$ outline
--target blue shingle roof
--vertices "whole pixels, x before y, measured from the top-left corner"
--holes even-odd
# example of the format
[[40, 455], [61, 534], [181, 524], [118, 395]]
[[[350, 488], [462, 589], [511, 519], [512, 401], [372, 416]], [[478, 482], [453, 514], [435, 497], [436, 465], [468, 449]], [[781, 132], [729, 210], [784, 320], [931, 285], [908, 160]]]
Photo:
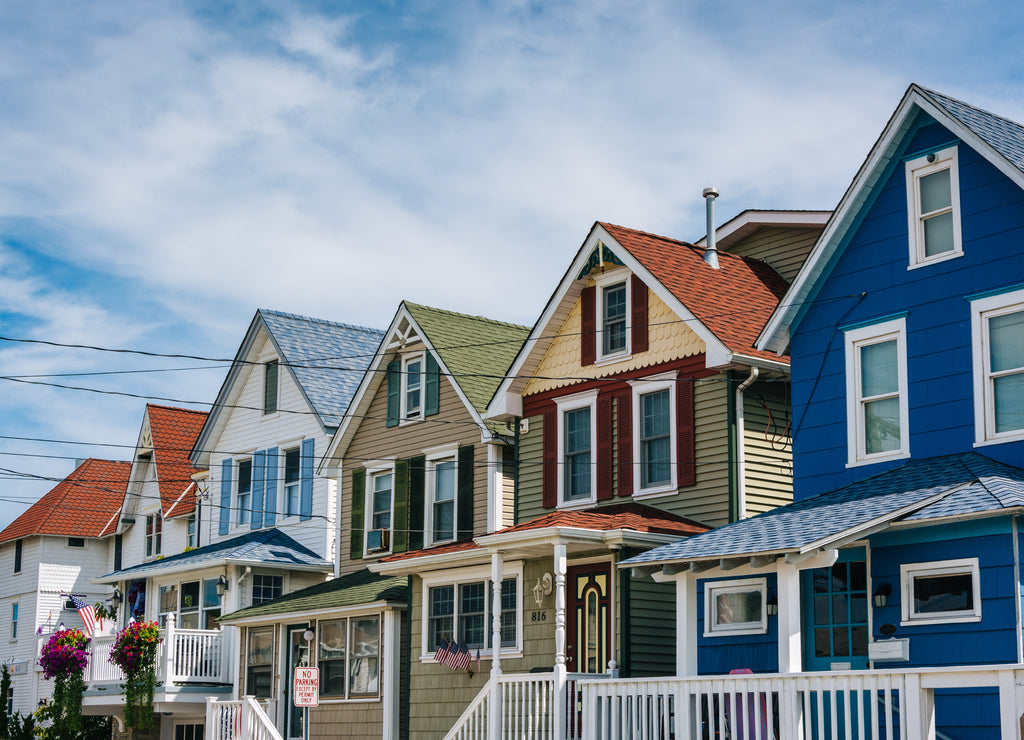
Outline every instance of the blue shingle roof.
[[259, 313], [279, 350], [314, 409], [327, 427], [337, 427], [383, 338], [383, 331], [375, 329], [334, 322], [264, 309], [260, 309]]
[[319, 566], [328, 569], [332, 567], [330, 563], [276, 528], [248, 532], [238, 537], [218, 542], [186, 552], [159, 559], [111, 573], [104, 577], [114, 576], [133, 577], [169, 570], [178, 571], [192, 567], [199, 568], [205, 565], [229, 560], [248, 563], [257, 562], [270, 566], [292, 566], [296, 565]]
[[[841, 537], [843, 533], [911, 507], [899, 520], [906, 521], [975, 514], [1024, 505], [1024, 471], [970, 452], [909, 462], [900, 467], [833, 491], [813, 497], [674, 543], [651, 550], [623, 562], [630, 564], [644, 564], [795, 551], [824, 539]], [[921, 508], [912, 508], [945, 493], [944, 497]]]
[[918, 87], [921, 93], [948, 114], [971, 130], [1020, 170], [1024, 173], [1024, 126], [952, 98], [928, 89]]

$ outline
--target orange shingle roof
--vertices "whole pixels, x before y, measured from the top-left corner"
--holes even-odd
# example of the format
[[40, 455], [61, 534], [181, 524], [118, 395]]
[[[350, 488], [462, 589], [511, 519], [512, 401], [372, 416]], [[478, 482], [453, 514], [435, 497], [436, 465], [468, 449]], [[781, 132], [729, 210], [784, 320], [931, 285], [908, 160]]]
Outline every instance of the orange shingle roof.
[[553, 527], [570, 527], [603, 531], [625, 529], [639, 532], [669, 534], [688, 536], [702, 533], [711, 529], [695, 521], [641, 504], [630, 502], [580, 511], [556, 511], [526, 522], [501, 530], [494, 534], [499, 534]]
[[470, 539], [464, 541], [454, 542], [423, 549], [395, 554], [381, 559], [382, 562], [390, 562], [404, 560], [413, 558], [483, 549]]
[[195, 497], [194, 488], [182, 499], [182, 494], [192, 483], [191, 475], [201, 471], [191, 464], [190, 454], [208, 416], [206, 412], [148, 404], [147, 410], [153, 446], [153, 453], [162, 505], [163, 516], [180, 516], [192, 513], [195, 509]]
[[754, 347], [756, 338], [788, 288], [786, 281], [764, 262], [723, 252], [718, 253], [719, 269], [714, 269], [703, 260], [704, 249], [685, 242], [606, 223], [600, 222], [601, 226], [638, 260], [730, 350], [748, 356], [779, 360], [775, 353], [758, 350]]
[[125, 495], [132, 463], [89, 458], [0, 533], [0, 543], [32, 535], [47, 535], [89, 537], [99, 537], [112, 531]]

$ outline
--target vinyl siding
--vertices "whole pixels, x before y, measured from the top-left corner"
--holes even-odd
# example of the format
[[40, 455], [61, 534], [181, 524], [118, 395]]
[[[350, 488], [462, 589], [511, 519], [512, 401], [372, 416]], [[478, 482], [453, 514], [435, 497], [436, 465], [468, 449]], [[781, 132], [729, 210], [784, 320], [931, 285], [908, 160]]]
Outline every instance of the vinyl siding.
[[648, 578], [632, 578], [630, 569], [619, 570], [619, 580], [629, 591], [629, 622], [628, 634], [622, 634], [620, 644], [628, 643], [629, 661], [617, 658], [622, 666], [624, 675], [632, 678], [675, 675], [676, 668], [675, 607], [676, 602], [675, 583], [656, 583]]
[[746, 516], [752, 516], [785, 504], [792, 501], [792, 445], [787, 383], [758, 381], [744, 393], [745, 422], [744, 435], [746, 466]]
[[515, 515], [516, 523], [526, 522], [544, 514], [542, 494], [542, 471], [543, 416], [538, 415], [527, 418], [528, 431], [520, 434], [519, 466], [518, 475], [518, 490]]
[[774, 226], [761, 227], [749, 237], [728, 250], [732, 254], [761, 260], [767, 263], [782, 277], [788, 282], [792, 282], [813, 246], [820, 232], [820, 228], [790, 228]]

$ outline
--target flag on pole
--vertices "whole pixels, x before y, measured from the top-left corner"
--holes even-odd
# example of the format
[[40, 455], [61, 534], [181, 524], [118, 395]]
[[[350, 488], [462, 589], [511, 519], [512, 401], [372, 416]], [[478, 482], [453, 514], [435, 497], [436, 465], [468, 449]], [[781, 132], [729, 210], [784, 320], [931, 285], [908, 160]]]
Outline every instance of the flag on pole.
[[462, 642], [459, 647], [454, 659], [451, 667], [455, 670], [463, 671], [468, 669], [472, 656], [468, 645], [466, 642]]
[[77, 610], [83, 622], [85, 635], [91, 637], [95, 631], [96, 621], [96, 617], [94, 607], [88, 604], [81, 598], [75, 595], [71, 594], [70, 599]]
[[451, 669], [455, 669], [456, 663], [459, 656], [459, 643], [453, 639], [449, 644], [448, 652], [443, 661], [444, 664]]
[[450, 644], [445, 638], [441, 638], [437, 649], [434, 656], [435, 661], [447, 665], [446, 659], [449, 655]]
[[481, 669], [480, 664], [481, 659], [480, 654], [480, 650], [478, 647], [476, 655], [476, 672], [479, 673]]

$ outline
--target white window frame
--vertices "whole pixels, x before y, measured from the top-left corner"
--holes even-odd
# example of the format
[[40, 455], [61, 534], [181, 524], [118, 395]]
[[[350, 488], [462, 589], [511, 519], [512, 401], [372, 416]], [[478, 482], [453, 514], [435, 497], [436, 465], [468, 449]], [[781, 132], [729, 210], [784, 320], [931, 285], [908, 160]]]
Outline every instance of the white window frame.
[[[345, 667], [345, 695], [320, 693], [320, 704], [344, 704], [379, 702], [384, 690], [383, 685], [385, 650], [385, 615], [382, 611], [369, 613], [341, 613], [331, 618], [318, 619], [315, 628], [319, 643], [313, 652], [316, 666], [321, 669], [320, 648], [319, 642], [322, 626], [329, 622], [345, 621], [346, 625]], [[378, 656], [377, 691], [372, 694], [352, 694], [351, 687], [352, 631], [352, 622], [367, 619], [378, 619]]]
[[[556, 399], [558, 432], [557, 437], [557, 477], [558, 509], [584, 508], [596, 504], [597, 472], [597, 410], [596, 405], [598, 390], [591, 390]], [[565, 433], [564, 416], [566, 412], [590, 407], [590, 451], [591, 455], [590, 470], [590, 497], [566, 501], [564, 497], [565, 481]]]
[[23, 561], [24, 555], [23, 539], [17, 539], [14, 544], [14, 567], [13, 574], [16, 575], [22, 572], [24, 565]]
[[[595, 349], [596, 365], [627, 360], [632, 357], [631, 334], [632, 297], [631, 276], [629, 270], [623, 268], [606, 273], [595, 279], [595, 324], [596, 328]], [[625, 344], [624, 349], [609, 353], [604, 353], [604, 291], [608, 288], [613, 287], [620, 283], [625, 283]]]
[[[704, 584], [704, 637], [722, 637], [740, 635], [763, 634], [767, 633], [767, 578], [751, 578], [746, 579], [707, 581]], [[761, 616], [759, 621], [727, 624], [717, 624], [717, 610], [713, 608], [717, 595], [732, 593], [749, 593], [756, 592], [761, 595]]]
[[[282, 484], [282, 500], [278, 505], [283, 518], [299, 516], [301, 507], [302, 455], [301, 457], [301, 444], [281, 450], [280, 454], [279, 467]], [[287, 471], [287, 455], [293, 452], [297, 453], [298, 459], [298, 478], [293, 482], [289, 482], [286, 477]], [[293, 512], [289, 507], [289, 486], [296, 491], [295, 502], [296, 506]]]
[[[159, 510], [152, 514], [145, 515], [144, 526], [144, 550], [146, 558], [154, 558], [159, 557], [162, 553], [162, 514]], [[152, 522], [152, 527], [150, 527], [150, 519]]]
[[[906, 458], [910, 456], [908, 385], [907, 373], [906, 328], [905, 316], [895, 319], [852, 328], [845, 331], [845, 358], [848, 458], [847, 467], [871, 464], [882, 461]], [[900, 445], [898, 449], [869, 454], [865, 451], [866, 429], [863, 412], [863, 399], [861, 395], [861, 379], [860, 348], [886, 342], [896, 340], [897, 353], [898, 393], [900, 417]]]
[[990, 367], [990, 345], [988, 322], [990, 318], [1013, 313], [1024, 312], [1024, 288], [994, 295], [982, 296], [971, 301], [973, 375], [975, 422], [975, 447], [1024, 439], [1024, 428], [996, 433], [994, 399]]
[[[901, 563], [900, 568], [901, 596], [901, 626], [977, 622], [982, 620], [982, 606], [980, 584], [980, 570], [978, 557], [952, 560], [911, 563]], [[913, 611], [913, 583], [915, 578], [934, 576], [955, 575], [968, 574], [972, 577], [973, 601], [973, 609], [943, 612], [917, 613]]]
[[[363, 556], [369, 558], [383, 557], [393, 551], [395, 515], [395, 466], [393, 461], [373, 461], [366, 464], [364, 495], [364, 520], [363, 543]], [[388, 530], [388, 548], [371, 552], [368, 548], [368, 532], [377, 529], [373, 525], [373, 482], [376, 476], [391, 474], [390, 505], [390, 520]]]
[[[234, 464], [234, 498], [236, 505], [235, 526], [247, 528], [251, 526], [252, 517], [254, 513], [253, 508], [252, 487], [253, 483], [254, 459], [250, 457], [236, 460]], [[240, 489], [241, 479], [240, 470], [243, 463], [249, 463], [249, 490], [243, 494]], [[246, 506], [242, 506], [241, 495], [247, 496]]]
[[[421, 421], [425, 418], [426, 352], [421, 351], [403, 355], [401, 359], [400, 410], [400, 425], [415, 423]], [[410, 410], [408, 406], [408, 383], [410, 376], [407, 368], [409, 364], [418, 360], [420, 364], [420, 383], [419, 387], [420, 399], [419, 408], [415, 417], [409, 418]]]
[[[678, 488], [677, 431], [676, 372], [672, 372], [639, 381], [629, 381], [632, 388], [632, 433], [634, 474], [633, 479], [633, 497], [639, 499], [675, 493]], [[669, 390], [670, 436], [670, 482], [646, 488], [642, 488], [641, 448], [642, 436], [641, 397], [658, 391]]]
[[16, 642], [18, 638], [18, 625], [20, 617], [20, 602], [16, 601], [11, 604], [11, 618], [9, 642]]
[[[958, 146], [954, 146], [928, 153], [905, 163], [909, 243], [909, 270], [963, 256], [961, 229], [958, 168]], [[950, 170], [951, 208], [953, 227], [953, 250], [929, 257], [925, 256], [924, 225], [921, 210], [919, 181], [924, 177], [946, 169]]]
[[[262, 395], [261, 398], [261, 417], [270, 417], [277, 416], [280, 411], [281, 387], [281, 365], [278, 358], [274, 357], [263, 361]], [[274, 409], [268, 409], [267, 402], [267, 379], [270, 365], [276, 366], [276, 383], [274, 403]]]
[[[442, 543], [455, 542], [458, 538], [458, 444], [453, 444], [425, 451], [426, 458], [425, 475], [426, 479], [425, 504], [425, 535], [426, 547]], [[434, 509], [436, 490], [436, 464], [448, 461], [452, 462], [454, 471], [453, 506], [453, 537], [444, 539], [434, 539]]]
[[[284, 575], [279, 573], [254, 573], [251, 575], [250, 596], [250, 605], [255, 605], [267, 603], [272, 600], [279, 598], [287, 593], [287, 584]], [[262, 579], [267, 578], [275, 578], [280, 579], [280, 586], [281, 584], [280, 594], [274, 596], [270, 599], [261, 599], [258, 603], [255, 598], [256, 580], [258, 578]]]
[[[76, 549], [82, 549], [86, 547], [86, 541], [84, 537], [79, 537], [71, 536], [66, 539], [66, 547]], [[78, 542], [81, 542], [81, 544], [73, 544]]]
[[[455, 593], [455, 607], [453, 617], [453, 625], [457, 631], [458, 619], [458, 585], [483, 581], [487, 584], [485, 622], [488, 635], [493, 634], [493, 586], [491, 582], [491, 565], [483, 565], [421, 576], [421, 649], [420, 662], [425, 663], [435, 663], [434, 657], [435, 651], [429, 650], [429, 625], [430, 609], [429, 594], [431, 588], [442, 586], [453, 586]], [[499, 647], [501, 657], [521, 657], [523, 652], [524, 595], [523, 586], [523, 561], [507, 561], [503, 563], [502, 580], [516, 578], [516, 646]], [[493, 655], [493, 645], [489, 648], [479, 648], [481, 657]]]

